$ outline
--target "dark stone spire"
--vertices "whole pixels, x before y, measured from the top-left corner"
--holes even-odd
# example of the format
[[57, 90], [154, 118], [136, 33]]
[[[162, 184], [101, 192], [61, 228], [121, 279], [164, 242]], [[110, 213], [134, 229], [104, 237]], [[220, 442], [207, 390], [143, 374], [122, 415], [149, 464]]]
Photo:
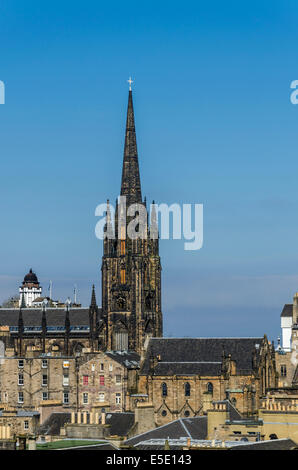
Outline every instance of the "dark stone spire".
[[125, 140], [121, 188], [121, 196], [126, 196], [126, 202], [127, 206], [134, 203], [140, 203], [142, 202], [140, 178], [137, 148], [135, 127], [133, 106], [132, 93], [130, 89], [129, 92], [127, 113], [126, 130]]
[[92, 289], [91, 302], [90, 307], [92, 308], [96, 308], [97, 306], [96, 300], [95, 287], [93, 283]]
[[45, 353], [45, 348], [46, 338], [47, 328], [46, 311], [46, 302], [43, 302], [42, 311], [42, 348], [42, 352]]
[[70, 303], [67, 299], [66, 303], [65, 314], [65, 333], [64, 346], [65, 354], [68, 355], [69, 353], [69, 345], [70, 327], [70, 318], [69, 313], [70, 307]]
[[21, 308], [26, 308], [26, 305], [25, 300], [24, 293], [22, 293], [21, 303], [20, 308], [23, 309]]
[[22, 309], [21, 307], [19, 311], [18, 326], [18, 331], [19, 337], [22, 337], [24, 330], [24, 325], [22, 313]]

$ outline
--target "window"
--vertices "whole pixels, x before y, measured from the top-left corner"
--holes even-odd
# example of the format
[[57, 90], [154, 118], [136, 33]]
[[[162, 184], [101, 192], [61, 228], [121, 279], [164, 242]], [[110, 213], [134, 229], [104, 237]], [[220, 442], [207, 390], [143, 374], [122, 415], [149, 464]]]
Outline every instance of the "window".
[[19, 374], [18, 377], [18, 384], [19, 386], [23, 386], [24, 384], [24, 376], [23, 374]]
[[286, 365], [281, 365], [281, 375], [282, 377], [286, 377], [287, 376], [287, 372]]
[[105, 379], [104, 375], [100, 375], [99, 378], [99, 384], [101, 385], [105, 385]]
[[47, 368], [48, 366], [48, 361], [45, 359], [43, 359], [42, 362], [42, 368]]
[[19, 360], [18, 362], [18, 366], [19, 368], [23, 368], [24, 366], [24, 360]]
[[165, 410], [163, 410], [161, 414], [162, 414], [163, 418], [164, 417], [167, 415], [167, 411]]
[[121, 376], [122, 375], [118, 374], [115, 376], [115, 380], [116, 384], [121, 384]]
[[67, 375], [63, 375], [63, 386], [67, 386], [65, 387], [69, 386], [69, 376]]
[[84, 404], [88, 404], [88, 393], [83, 393], [83, 402]]
[[100, 370], [103, 371], [104, 371], [104, 363], [101, 363], [100, 366]]
[[92, 364], [91, 367], [91, 369], [94, 373], [95, 369], [95, 364]]
[[42, 377], [42, 386], [47, 386], [48, 384], [48, 379], [47, 375], [43, 374]]
[[109, 371], [113, 371], [113, 364], [110, 363], [109, 366]]
[[28, 430], [29, 428], [29, 421], [24, 421], [24, 430]]
[[69, 404], [69, 394], [68, 392], [64, 392], [63, 395], [63, 403], [65, 404]]
[[184, 390], [185, 388], [185, 396], [189, 397], [190, 396], [190, 392], [191, 388], [189, 383], [185, 383]]
[[207, 385], [207, 392], [209, 393], [213, 393], [213, 384], [209, 382]]
[[166, 397], [167, 395], [167, 385], [166, 383], [162, 383], [162, 397]]
[[42, 395], [42, 400], [44, 401], [48, 400], [48, 392], [43, 392]]
[[121, 284], [125, 284], [126, 280], [125, 276], [126, 272], [125, 269], [121, 269], [121, 273], [120, 271], [121, 277]]
[[83, 377], [83, 385], [88, 385], [88, 377], [89, 376], [85, 375]]
[[64, 361], [63, 364], [63, 368], [64, 368], [68, 369], [69, 367], [69, 361]]
[[121, 394], [120, 393], [116, 393], [115, 402], [117, 404], [121, 404]]
[[185, 417], [189, 417], [190, 415], [190, 411], [189, 410], [185, 410], [184, 415]]
[[99, 402], [104, 402], [105, 400], [105, 394], [103, 393], [99, 393]]
[[23, 392], [19, 392], [18, 395], [18, 403], [24, 403], [24, 396]]

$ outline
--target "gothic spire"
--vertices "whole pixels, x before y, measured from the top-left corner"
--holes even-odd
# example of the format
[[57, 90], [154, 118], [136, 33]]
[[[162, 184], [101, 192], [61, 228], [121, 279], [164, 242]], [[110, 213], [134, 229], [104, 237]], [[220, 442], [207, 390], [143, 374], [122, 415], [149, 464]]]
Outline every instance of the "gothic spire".
[[126, 202], [127, 206], [134, 203], [142, 203], [140, 176], [138, 160], [136, 137], [133, 106], [132, 93], [131, 88], [129, 92], [127, 113], [125, 141], [122, 173], [121, 192], [121, 196], [126, 196]]
[[26, 308], [26, 304], [25, 300], [24, 293], [22, 293], [21, 302], [20, 308], [23, 309], [21, 308]]

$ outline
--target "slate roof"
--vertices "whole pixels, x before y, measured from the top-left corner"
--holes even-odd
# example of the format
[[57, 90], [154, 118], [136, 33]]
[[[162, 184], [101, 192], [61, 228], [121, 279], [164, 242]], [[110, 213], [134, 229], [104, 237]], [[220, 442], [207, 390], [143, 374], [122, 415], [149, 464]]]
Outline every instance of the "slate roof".
[[140, 356], [136, 353], [132, 351], [106, 351], [106, 355], [120, 364], [129, 369], [132, 369], [139, 368], [140, 362]]
[[282, 311], [281, 316], [282, 317], [292, 317], [293, 315], [293, 304], [285, 304]]
[[193, 375], [193, 374], [205, 376], [217, 376], [221, 374], [222, 367], [222, 363], [218, 362], [174, 362], [161, 362], [157, 364], [154, 370], [154, 375]]
[[[290, 439], [280, 439], [274, 440], [252, 442], [224, 441], [224, 449], [229, 450], [293, 450], [298, 448], [297, 444]], [[165, 443], [166, 439], [150, 439], [139, 442], [135, 446], [136, 450], [164, 450]], [[191, 450], [200, 450], [200, 448], [206, 448], [212, 450], [213, 443], [215, 444], [215, 448], [222, 448], [223, 441], [217, 440], [213, 442], [210, 440], [195, 440], [191, 439], [191, 445], [194, 446]], [[171, 450], [181, 450], [187, 446], [187, 438], [181, 438], [179, 439], [169, 439], [168, 444]]]
[[293, 441], [290, 439], [285, 438], [283, 439], [276, 439], [264, 441], [243, 443], [238, 445], [233, 446], [230, 450], [287, 450], [298, 449], [298, 445]]
[[119, 449], [114, 445], [113, 444], [108, 442], [103, 442], [105, 443], [101, 443], [92, 445], [80, 446], [66, 448], [60, 449], [56, 449], [61, 451], [65, 451], [72, 450], [70, 451], [76, 450], [80, 450], [78, 451], [85, 450], [93, 451], [96, 450], [108, 450], [112, 451], [117, 450]]
[[154, 370], [154, 375], [167, 375], [178, 374], [185, 375], [189, 374], [212, 375], [219, 375], [221, 370], [221, 366], [223, 351], [226, 356], [231, 353], [231, 359], [236, 361], [237, 370], [247, 371], [250, 374], [252, 367], [252, 354], [255, 349], [256, 344], [261, 346], [263, 342], [263, 338], [254, 338], [151, 338], [148, 347], [145, 359], [142, 365], [140, 375], [147, 375], [150, 370], [150, 357], [160, 357], [159, 362]]
[[146, 441], [152, 439], [174, 439], [187, 438], [189, 437], [193, 439], [205, 439], [207, 434], [207, 416], [199, 416], [201, 417], [184, 418], [180, 418], [176, 420], [146, 432], [133, 437], [125, 441], [124, 444], [130, 446], [134, 446], [142, 441]]
[[[26, 308], [21, 310], [24, 324], [24, 327], [41, 327], [42, 321], [42, 310], [38, 308]], [[69, 312], [70, 326], [89, 326], [89, 308], [79, 307], [81, 308], [71, 308]], [[56, 326], [64, 327], [65, 323], [65, 308], [48, 308], [46, 311], [46, 315], [47, 327]], [[11, 326], [18, 327], [19, 309], [10, 309], [0, 308], [0, 326]], [[101, 312], [101, 309], [99, 309], [99, 316]]]
[[71, 413], [59, 412], [53, 412], [39, 428], [37, 432], [37, 434], [42, 435], [50, 435], [54, 436], [56, 435], [60, 435], [60, 428], [64, 426], [64, 424], [72, 422], [71, 421]]
[[116, 412], [114, 413], [106, 413], [106, 424], [110, 425], [109, 432], [110, 436], [127, 436], [130, 430], [134, 424], [134, 413], [130, 412]]
[[[31, 411], [21, 410], [17, 410], [17, 414], [16, 412], [17, 417], [29, 417], [38, 416], [41, 414], [37, 411]], [[1, 410], [0, 412], [0, 416], [4, 415], [3, 414], [3, 411], [5, 414], [5, 410]]]

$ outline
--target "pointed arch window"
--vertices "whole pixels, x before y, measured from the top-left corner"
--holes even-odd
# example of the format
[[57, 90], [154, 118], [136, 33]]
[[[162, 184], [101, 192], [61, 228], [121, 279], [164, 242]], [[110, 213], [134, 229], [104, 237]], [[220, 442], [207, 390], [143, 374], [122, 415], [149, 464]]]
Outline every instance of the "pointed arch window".
[[190, 396], [191, 392], [191, 387], [189, 383], [188, 382], [184, 384], [185, 396], [188, 397]]
[[162, 397], [167, 397], [168, 392], [167, 389], [167, 385], [166, 383], [162, 383]]
[[207, 392], [213, 394], [213, 385], [210, 381], [207, 385]]

